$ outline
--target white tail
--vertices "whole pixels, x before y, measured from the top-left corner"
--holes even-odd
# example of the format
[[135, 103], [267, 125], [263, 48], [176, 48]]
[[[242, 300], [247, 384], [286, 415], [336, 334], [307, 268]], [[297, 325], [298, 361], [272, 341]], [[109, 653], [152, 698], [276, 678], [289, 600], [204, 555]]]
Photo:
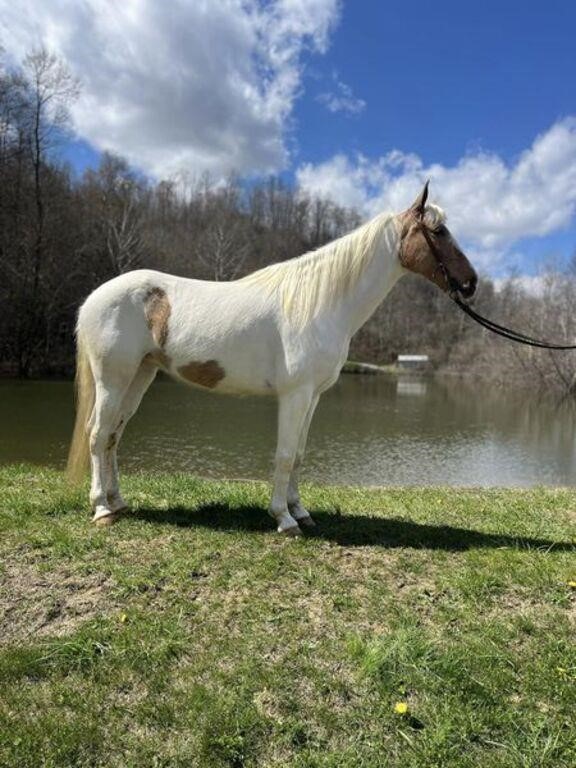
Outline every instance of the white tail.
[[75, 383], [76, 393], [76, 419], [67, 462], [66, 475], [69, 482], [76, 485], [81, 482], [88, 468], [89, 462], [89, 444], [87, 426], [94, 406], [95, 392], [94, 380], [85, 345], [80, 334], [77, 335], [77, 359]]

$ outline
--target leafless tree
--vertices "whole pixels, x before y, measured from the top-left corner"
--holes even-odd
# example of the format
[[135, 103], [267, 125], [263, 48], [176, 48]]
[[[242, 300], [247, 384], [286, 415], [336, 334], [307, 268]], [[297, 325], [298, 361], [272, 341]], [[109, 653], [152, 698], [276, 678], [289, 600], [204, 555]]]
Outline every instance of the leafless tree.
[[250, 244], [246, 229], [242, 222], [229, 218], [217, 218], [210, 223], [200, 238], [196, 248], [196, 253], [199, 261], [206, 269], [211, 279], [218, 281], [235, 279], [241, 272], [250, 248]]
[[66, 67], [56, 56], [42, 48], [27, 55], [23, 65], [23, 85], [28, 95], [28, 113], [31, 155], [34, 178], [34, 198], [36, 210], [35, 233], [33, 246], [32, 285], [32, 301], [37, 297], [42, 265], [45, 222], [45, 197], [42, 179], [48, 153], [61, 138], [69, 119], [69, 105], [79, 95], [79, 84]]

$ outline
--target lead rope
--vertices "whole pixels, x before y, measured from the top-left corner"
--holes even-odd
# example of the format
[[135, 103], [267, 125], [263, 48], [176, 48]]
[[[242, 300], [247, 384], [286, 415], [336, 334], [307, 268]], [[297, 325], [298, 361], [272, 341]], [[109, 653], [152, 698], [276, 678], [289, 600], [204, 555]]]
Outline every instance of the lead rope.
[[576, 350], [576, 345], [563, 345], [546, 342], [508, 328], [484, 317], [476, 312], [458, 296], [456, 283], [449, 273], [443, 261], [442, 256], [430, 236], [426, 226], [420, 217], [416, 217], [425, 238], [450, 289], [449, 296], [461, 310], [471, 318], [488, 330], [507, 339], [523, 344], [535, 347], [557, 350]]
[[450, 292], [450, 296], [460, 309], [471, 318], [488, 330], [503, 337], [519, 343], [535, 347], [556, 350], [572, 350], [576, 349], [576, 345], [561, 345], [543, 341], [505, 327], [498, 324], [480, 315], [464, 302], [454, 292]]

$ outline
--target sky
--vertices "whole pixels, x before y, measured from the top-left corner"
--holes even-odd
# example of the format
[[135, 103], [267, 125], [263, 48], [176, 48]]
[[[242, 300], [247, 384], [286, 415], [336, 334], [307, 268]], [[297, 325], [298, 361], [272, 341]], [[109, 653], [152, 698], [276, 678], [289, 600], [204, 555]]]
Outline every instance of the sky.
[[133, 166], [154, 179], [208, 172], [217, 179], [235, 171], [248, 180], [278, 172], [310, 193], [325, 195], [370, 217], [383, 210], [401, 211], [411, 203], [428, 177], [431, 181], [431, 199], [446, 208], [449, 226], [480, 270], [497, 278], [514, 272], [524, 276], [527, 285], [551, 263], [565, 264], [576, 252], [576, 3], [565, 0], [466, 3], [445, 0], [165, 0], [0, 0], [0, 41], [10, 61], [18, 63], [28, 50], [43, 45], [61, 57], [81, 82], [81, 95], [71, 110], [73, 132], [64, 154], [78, 171], [96, 165], [103, 149], [125, 156]]

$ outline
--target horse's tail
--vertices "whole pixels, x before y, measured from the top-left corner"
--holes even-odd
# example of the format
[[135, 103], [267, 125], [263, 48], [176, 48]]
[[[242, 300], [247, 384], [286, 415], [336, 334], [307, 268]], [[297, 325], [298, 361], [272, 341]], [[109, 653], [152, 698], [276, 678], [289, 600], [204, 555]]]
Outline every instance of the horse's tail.
[[76, 419], [67, 462], [66, 475], [69, 482], [76, 485], [82, 481], [88, 467], [89, 457], [88, 423], [94, 406], [95, 396], [95, 390], [94, 379], [85, 343], [81, 334], [78, 331], [77, 340], [76, 375], [75, 379], [76, 401]]

